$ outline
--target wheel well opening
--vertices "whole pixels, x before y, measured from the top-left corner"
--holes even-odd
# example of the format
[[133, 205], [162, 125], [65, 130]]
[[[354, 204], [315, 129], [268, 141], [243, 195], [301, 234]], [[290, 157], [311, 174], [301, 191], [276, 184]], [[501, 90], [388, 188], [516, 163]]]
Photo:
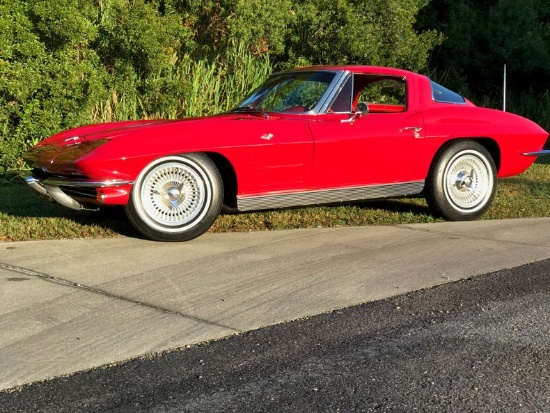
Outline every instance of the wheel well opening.
[[472, 140], [480, 144], [485, 147], [491, 155], [495, 163], [497, 173], [499, 172], [501, 164], [501, 154], [500, 149], [496, 141], [491, 138], [485, 138], [481, 137], [479, 138], [469, 138]]
[[206, 154], [214, 163], [220, 173], [224, 187], [224, 198], [223, 202], [224, 206], [230, 209], [236, 209], [237, 205], [237, 178], [235, 170], [229, 160], [219, 153], [207, 152]]
[[467, 140], [474, 141], [481, 145], [489, 152], [495, 163], [497, 173], [499, 172], [501, 165], [501, 154], [500, 149], [498, 145], [494, 139], [485, 137], [471, 137], [463, 138], [459, 137], [454, 139], [447, 141], [439, 148], [438, 153], [440, 153], [446, 149], [449, 145], [460, 140]]

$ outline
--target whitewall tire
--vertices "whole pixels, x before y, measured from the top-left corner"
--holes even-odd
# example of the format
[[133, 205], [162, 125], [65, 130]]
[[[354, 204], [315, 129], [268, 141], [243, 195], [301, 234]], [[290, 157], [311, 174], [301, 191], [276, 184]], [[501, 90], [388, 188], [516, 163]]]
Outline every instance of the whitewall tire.
[[144, 235], [148, 238], [160, 241], [184, 241], [192, 239], [204, 233], [213, 224], [220, 212], [223, 198], [223, 184], [218, 170], [209, 157], [204, 154], [194, 153], [190, 154], [163, 157], [151, 162], [138, 176], [134, 184], [126, 210], [127, 215], [132, 224]]

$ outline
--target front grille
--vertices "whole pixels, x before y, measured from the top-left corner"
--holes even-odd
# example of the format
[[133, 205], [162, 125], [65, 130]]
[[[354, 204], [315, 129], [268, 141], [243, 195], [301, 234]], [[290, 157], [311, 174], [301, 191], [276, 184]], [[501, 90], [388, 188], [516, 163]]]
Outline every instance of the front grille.
[[51, 179], [58, 179], [62, 180], [64, 179], [84, 181], [88, 178], [82, 175], [68, 175], [54, 174], [46, 172], [42, 169], [38, 168], [34, 168], [33, 170], [32, 168], [32, 176], [42, 181], [43, 181], [48, 178]]
[[64, 193], [74, 198], [92, 199], [95, 200], [97, 195], [97, 192], [95, 188], [88, 188], [72, 187], [68, 187], [60, 186]]

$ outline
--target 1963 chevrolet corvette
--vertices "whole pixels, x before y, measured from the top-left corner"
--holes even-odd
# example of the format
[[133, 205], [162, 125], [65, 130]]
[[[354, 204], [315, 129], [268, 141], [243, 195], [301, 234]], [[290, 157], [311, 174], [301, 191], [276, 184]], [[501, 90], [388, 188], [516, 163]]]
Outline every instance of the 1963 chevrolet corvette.
[[34, 170], [27, 183], [46, 198], [73, 209], [97, 209], [102, 206], [123, 205], [132, 224], [149, 239], [165, 241], [183, 241], [197, 237], [211, 226], [222, 209], [229, 211], [250, 211], [358, 201], [380, 198], [423, 195], [434, 213], [450, 220], [474, 220], [488, 209], [495, 194], [497, 178], [523, 173], [540, 155], [550, 152], [542, 149], [549, 134], [530, 120], [505, 112], [477, 107], [467, 99], [418, 74], [398, 69], [367, 66], [324, 66], [302, 68], [274, 74], [230, 112], [214, 116], [181, 120], [131, 121], [90, 125], [62, 132], [43, 141], [28, 151], [24, 157]]

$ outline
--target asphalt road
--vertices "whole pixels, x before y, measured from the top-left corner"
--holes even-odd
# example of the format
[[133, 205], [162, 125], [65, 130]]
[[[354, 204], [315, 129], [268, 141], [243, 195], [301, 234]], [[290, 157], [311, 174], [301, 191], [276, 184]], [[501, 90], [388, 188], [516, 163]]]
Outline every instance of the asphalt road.
[[284, 324], [263, 328], [216, 341], [104, 368], [33, 384], [10, 393], [0, 393], [0, 412], [417, 412], [550, 412], [550, 322], [548, 313], [550, 285], [550, 259], [512, 269], [475, 277]]

